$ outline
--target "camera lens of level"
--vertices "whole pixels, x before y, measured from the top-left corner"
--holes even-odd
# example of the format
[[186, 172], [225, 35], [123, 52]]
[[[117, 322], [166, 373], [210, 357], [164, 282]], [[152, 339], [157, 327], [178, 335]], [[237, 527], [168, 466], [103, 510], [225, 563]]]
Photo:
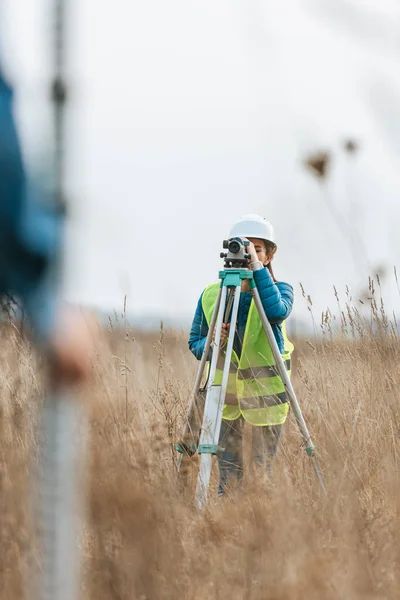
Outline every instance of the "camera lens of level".
[[238, 253], [240, 251], [241, 245], [239, 242], [235, 240], [231, 240], [229, 244], [229, 251], [234, 254]]

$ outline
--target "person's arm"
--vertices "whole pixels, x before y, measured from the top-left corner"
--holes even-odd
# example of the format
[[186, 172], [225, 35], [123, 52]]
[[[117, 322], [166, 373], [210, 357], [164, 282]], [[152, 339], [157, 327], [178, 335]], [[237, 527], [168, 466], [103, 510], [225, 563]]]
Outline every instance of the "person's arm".
[[262, 304], [267, 317], [271, 324], [279, 324], [288, 318], [292, 310], [294, 298], [293, 288], [290, 284], [282, 282], [275, 283], [268, 269], [261, 266], [261, 268], [255, 269], [253, 273], [256, 285], [259, 292]]
[[27, 180], [12, 111], [12, 92], [0, 73], [0, 293], [7, 293], [21, 299], [33, 328], [36, 343], [42, 345], [48, 359], [50, 385], [54, 390], [84, 380], [90, 374], [93, 335], [90, 329], [91, 323], [78, 312], [70, 309], [60, 309], [56, 296], [59, 268], [59, 252], [63, 217], [48, 199], [46, 204], [44, 190], [40, 187], [35, 195], [34, 186]]
[[61, 220], [49, 206], [40, 206], [39, 199], [34, 196], [34, 185], [28, 183], [12, 112], [12, 91], [0, 75], [0, 293], [8, 293], [20, 299], [27, 310], [36, 335], [41, 339], [45, 338], [50, 330], [55, 301], [47, 280], [49, 266], [58, 252], [61, 228]]
[[209, 329], [205, 315], [202, 306], [202, 294], [197, 305], [191, 328], [188, 343], [190, 350], [197, 359], [201, 361]]

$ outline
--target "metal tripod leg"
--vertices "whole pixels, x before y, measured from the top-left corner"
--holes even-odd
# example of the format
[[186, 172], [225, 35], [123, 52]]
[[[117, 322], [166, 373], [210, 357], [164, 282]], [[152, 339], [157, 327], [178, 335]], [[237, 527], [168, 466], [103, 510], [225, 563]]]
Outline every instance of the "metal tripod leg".
[[[220, 288], [209, 327], [208, 333], [200, 364], [198, 370], [195, 382], [189, 401], [189, 408], [182, 434], [180, 443], [175, 445], [175, 449], [180, 452], [177, 463], [177, 471], [179, 474], [182, 464], [185, 455], [190, 457], [197, 451], [198, 439], [198, 432], [192, 429], [201, 429], [198, 426], [202, 420], [204, 411], [204, 404], [202, 409], [198, 405], [198, 394], [211, 347], [211, 343], [221, 301], [222, 288]], [[228, 322], [233, 302], [234, 288], [230, 288], [228, 294], [228, 299], [226, 305], [224, 319], [224, 323]]]
[[[217, 319], [220, 305], [224, 306], [224, 303], [221, 303], [222, 289], [220, 287], [209, 328], [203, 353], [192, 392], [190, 397], [190, 401], [188, 414], [181, 437], [181, 445], [187, 440], [188, 436], [192, 433], [190, 425], [193, 419], [193, 413], [197, 412], [196, 399], [201, 383], [211, 344], [213, 333]], [[181, 468], [184, 455], [189, 454], [188, 449], [175, 447], [180, 452], [177, 464], [177, 471], [179, 472]], [[197, 442], [192, 434], [191, 443], [196, 446]], [[190, 451], [195, 452], [196, 448], [193, 447]]]
[[237, 319], [240, 298], [241, 284], [234, 288], [234, 296], [231, 321], [221, 385], [214, 385], [219, 352], [220, 341], [227, 290], [226, 285], [222, 289], [222, 296], [218, 316], [214, 350], [212, 357], [201, 435], [198, 451], [200, 455], [200, 467], [196, 489], [196, 503], [199, 508], [205, 507], [211, 475], [213, 455], [217, 454], [219, 450], [219, 439], [221, 427], [223, 409], [227, 387]]
[[313, 444], [299, 404], [280, 352], [271, 326], [265, 314], [259, 293], [256, 287], [252, 287], [252, 295], [265, 332], [269, 343], [273, 353], [276, 364], [277, 370], [281, 378], [289, 398], [292, 409], [301, 434], [305, 442], [307, 454], [311, 457], [313, 464], [314, 470], [320, 485], [323, 492], [326, 493], [326, 489], [323, 474], [319, 465], [315, 452], [315, 448]]

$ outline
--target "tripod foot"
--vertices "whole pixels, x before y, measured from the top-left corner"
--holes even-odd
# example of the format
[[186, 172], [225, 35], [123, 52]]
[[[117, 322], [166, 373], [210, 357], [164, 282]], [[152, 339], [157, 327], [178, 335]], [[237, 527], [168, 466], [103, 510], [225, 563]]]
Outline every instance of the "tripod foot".
[[220, 445], [210, 444], [200, 444], [198, 448], [198, 453], [201, 454], [208, 454], [217, 455], [225, 451], [225, 448], [218, 446]]
[[311, 445], [305, 448], [307, 455], [311, 457], [315, 455], [315, 446], [313, 445]]
[[197, 446], [193, 443], [191, 444], [187, 444], [183, 442], [178, 443], [180, 444], [174, 444], [173, 447], [175, 450], [181, 454], [191, 457], [195, 454], [197, 450]]

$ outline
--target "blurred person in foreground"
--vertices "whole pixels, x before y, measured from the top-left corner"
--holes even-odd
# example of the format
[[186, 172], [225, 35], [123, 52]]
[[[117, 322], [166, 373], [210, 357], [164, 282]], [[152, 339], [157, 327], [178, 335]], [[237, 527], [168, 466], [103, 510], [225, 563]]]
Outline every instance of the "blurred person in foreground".
[[[243, 280], [231, 364], [219, 443], [225, 449], [218, 459], [220, 475], [219, 484], [219, 495], [223, 495], [229, 480], [241, 481], [243, 474], [243, 429], [245, 421], [252, 425], [252, 461], [270, 474], [272, 461], [276, 454], [279, 440], [289, 409], [288, 399], [282, 382], [273, 367], [275, 363], [270, 346], [258, 315], [247, 280]], [[294, 347], [287, 338], [285, 322], [292, 310], [294, 296], [291, 284], [276, 281], [271, 263], [277, 250], [272, 226], [262, 217], [251, 214], [245, 216], [233, 225], [229, 237], [239, 237], [250, 242], [247, 252], [251, 255], [250, 265], [265, 313], [271, 324], [278, 347], [284, 359], [286, 367], [290, 373], [290, 358]], [[219, 281], [206, 287], [198, 302], [189, 337], [189, 348], [199, 361], [203, 352], [220, 285]], [[221, 347], [223, 355], [230, 327], [230, 317], [221, 332]], [[222, 368], [216, 372], [216, 381], [222, 381]]]
[[84, 381], [89, 374], [91, 361], [91, 337], [87, 323], [80, 313], [71, 309], [61, 309], [56, 298], [56, 278], [60, 252], [63, 216], [59, 208], [44, 200], [44, 193], [28, 181], [22, 158], [12, 110], [12, 91], [2, 74], [0, 66], [0, 294], [10, 294], [20, 299], [28, 315], [37, 345], [45, 350], [48, 359], [50, 385], [54, 389]]

